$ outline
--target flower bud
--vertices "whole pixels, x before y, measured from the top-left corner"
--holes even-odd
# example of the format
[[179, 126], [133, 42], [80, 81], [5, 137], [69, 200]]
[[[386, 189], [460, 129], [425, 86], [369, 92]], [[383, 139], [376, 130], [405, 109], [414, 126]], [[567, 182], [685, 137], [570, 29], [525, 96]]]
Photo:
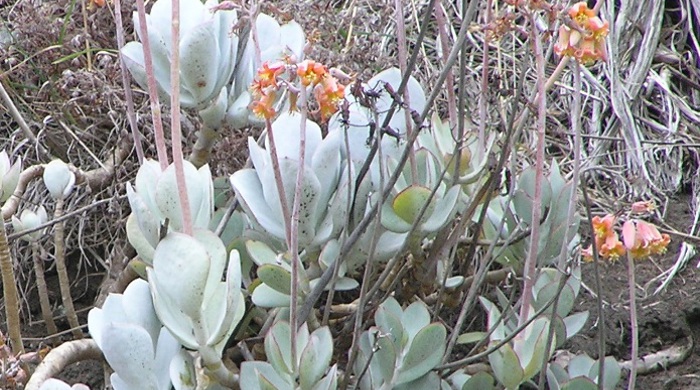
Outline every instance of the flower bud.
[[[15, 231], [20, 232], [33, 229], [44, 223], [46, 223], [48, 219], [46, 211], [43, 206], [39, 206], [36, 212], [31, 211], [27, 209], [23, 210], [19, 218], [14, 215], [12, 217], [12, 224]], [[43, 230], [34, 231], [21, 236], [21, 239], [31, 242], [38, 240], [43, 235], [44, 231]]]
[[69, 166], [59, 159], [55, 159], [45, 166], [43, 177], [44, 182], [53, 199], [63, 199], [72, 191], [76, 179], [74, 173], [70, 171]]

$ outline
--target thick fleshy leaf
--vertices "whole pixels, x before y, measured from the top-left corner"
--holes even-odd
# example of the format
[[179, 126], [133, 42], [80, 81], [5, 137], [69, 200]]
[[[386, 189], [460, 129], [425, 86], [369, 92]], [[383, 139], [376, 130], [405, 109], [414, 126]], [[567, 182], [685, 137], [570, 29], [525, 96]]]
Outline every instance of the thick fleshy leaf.
[[323, 376], [327, 369], [332, 357], [333, 351], [333, 341], [332, 336], [328, 327], [323, 327], [318, 329], [311, 334], [308, 342], [300, 355], [299, 362], [299, 378], [302, 389], [311, 389]]
[[169, 372], [172, 383], [175, 390], [194, 390], [196, 387], [196, 376], [193, 356], [183, 349], [182, 348], [172, 359], [169, 366]]
[[421, 230], [426, 233], [431, 233], [436, 232], [441, 229], [449, 223], [454, 215], [459, 198], [461, 189], [460, 186], [453, 186], [444, 196], [436, 201], [435, 207], [431, 214], [427, 214], [426, 210], [427, 219], [421, 226]]
[[[157, 285], [158, 292], [176, 304], [181, 312], [195, 321], [200, 318], [202, 305], [207, 281], [209, 277], [210, 259], [206, 249], [194, 238], [185, 234], [171, 232], [162, 240], [156, 249], [153, 262], [153, 279], [149, 279], [150, 285]], [[157, 300], [155, 301], [156, 310], [160, 312]], [[171, 325], [165, 323], [166, 327]]]
[[291, 357], [291, 331], [289, 323], [285, 321], [277, 321], [271, 328], [264, 341], [265, 352], [269, 362], [274, 367], [277, 372], [288, 374], [292, 374], [291, 369], [292, 364]]
[[[615, 358], [611, 356], [606, 356], [604, 363], [604, 381], [603, 385], [605, 390], [611, 390], [615, 389], [617, 384], [620, 380], [621, 376], [621, 370], [620, 366]], [[599, 380], [599, 368], [598, 364], [593, 364], [590, 371], [589, 377], [593, 377], [597, 384]]]
[[281, 42], [285, 50], [288, 50], [297, 57], [297, 61], [301, 61], [304, 55], [303, 50], [306, 43], [305, 35], [303, 29], [296, 21], [293, 20], [281, 26], [280, 30]]
[[409, 343], [422, 329], [430, 324], [430, 315], [425, 305], [420, 301], [416, 301], [407, 307], [402, 314], [402, 322], [406, 331]]
[[[43, 180], [53, 199], [64, 199], [72, 190], [76, 180], [75, 175], [64, 162], [59, 159], [55, 159], [45, 166], [43, 174]], [[3, 176], [3, 189], [5, 186], [5, 179]], [[7, 187], [10, 188], [9, 184]]]
[[397, 383], [405, 383], [416, 379], [424, 375], [440, 363], [445, 349], [446, 330], [442, 324], [434, 323], [422, 328], [415, 336], [412, 341], [409, 349], [405, 356], [401, 365], [401, 371], [398, 377]]
[[[190, 91], [198, 104], [202, 105], [218, 95], [220, 91], [213, 90], [217, 85], [217, 81], [219, 62], [218, 32], [214, 28], [214, 23], [210, 20], [197, 26], [181, 37], [180, 46], [180, 72], [182, 85]], [[223, 60], [231, 60], [228, 53], [221, 53], [227, 55]]]
[[246, 383], [246, 389], [257, 390], [271, 390], [288, 389], [292, 388], [292, 384], [281, 377], [269, 363], [258, 361], [248, 361], [241, 364], [240, 383]]
[[289, 271], [280, 266], [273, 264], [265, 264], [257, 268], [257, 274], [261, 281], [273, 289], [285, 295], [289, 295], [291, 290], [291, 275]]
[[127, 324], [120, 324], [118, 325], [108, 326], [104, 331], [102, 342], [102, 349], [106, 359], [112, 369], [126, 382], [132, 384], [141, 384], [142, 388], [155, 388], [156, 380], [153, 370], [153, 365], [154, 353], [152, 341], [145, 330], [135, 325]]
[[584, 310], [583, 312], [579, 312], [566, 317], [563, 320], [565, 325], [566, 331], [566, 339], [570, 338], [577, 334], [584, 326], [588, 318], [589, 312]]
[[234, 173], [230, 178], [232, 186], [247, 215], [269, 233], [279, 239], [284, 240], [285, 235], [283, 222], [280, 213], [273, 211], [266, 201], [263, 192], [263, 188], [256, 172], [251, 169], [243, 169]]
[[281, 307], [288, 307], [290, 303], [290, 296], [281, 293], [264, 284], [260, 284], [254, 289], [252, 296], [252, 300], [255, 305], [268, 308]]
[[401, 316], [396, 315], [385, 305], [380, 305], [374, 316], [376, 325], [390, 338], [395, 345], [403, 346], [405, 342], [404, 337], [404, 327], [401, 321]]
[[[393, 210], [401, 219], [410, 224], [412, 224], [416, 221], [421, 210], [428, 202], [431, 197], [432, 191], [428, 188], [416, 185], [412, 185], [401, 192], [394, 198], [392, 205]], [[434, 202], [431, 202], [423, 216], [423, 217], [431, 215], [434, 210]]]
[[501, 384], [505, 386], [506, 389], [515, 389], [525, 380], [523, 370], [520, 362], [517, 356], [509, 344], [505, 344], [488, 356], [490, 364], [495, 376]]

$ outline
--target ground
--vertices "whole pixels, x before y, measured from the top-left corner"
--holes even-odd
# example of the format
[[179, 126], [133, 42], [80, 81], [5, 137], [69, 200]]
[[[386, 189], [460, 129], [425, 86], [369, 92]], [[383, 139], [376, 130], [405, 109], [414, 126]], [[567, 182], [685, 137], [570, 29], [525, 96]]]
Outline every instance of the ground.
[[[85, 169], [95, 167], [95, 159], [85, 154], [85, 148], [97, 152], [97, 159], [105, 159], [117, 142], [128, 137], [121, 80], [115, 55], [114, 21], [111, 9], [93, 6], [83, 15], [77, 2], [66, 0], [32, 3], [22, 0], [0, 0], [0, 78], [42, 141], [60, 156]], [[316, 41], [309, 56], [366, 79], [387, 66], [396, 65], [395, 46], [387, 37], [393, 31], [387, 28], [393, 16], [390, 8], [363, 1], [352, 7], [342, 1], [302, 2], [283, 1], [276, 7], [266, 4], [265, 9], [283, 20], [295, 17]], [[672, 235], [673, 241], [666, 255], [640, 262], [636, 265], [637, 297], [641, 356], [700, 341], [700, 274], [697, 257], [691, 258], [664, 290], [655, 294], [662, 273], [674, 266], [682, 243], [696, 244], [695, 238]], [[125, 193], [125, 183], [133, 180], [136, 164], [133, 155], [118, 167], [114, 179], [95, 193], [81, 197], [68, 206], [73, 209], [90, 204], [98, 194], [105, 198], [113, 197], [115, 202], [89, 210], [79, 226], [69, 227], [68, 240], [74, 247], [69, 253], [70, 271], [76, 305], [83, 324], [105, 277], [104, 258], [122, 260], [114, 252], [125, 245], [123, 231], [109, 231], [110, 226], [121, 224], [128, 213], [127, 201], [117, 195]], [[605, 317], [606, 353], [622, 361], [630, 359], [629, 298], [626, 262], [599, 265], [601, 292], [596, 290], [594, 266], [589, 263], [583, 265], [582, 272], [585, 285], [575, 310], [589, 310], [590, 316], [583, 332], [564, 346], [571, 352], [585, 352], [594, 357], [598, 355], [599, 325], [597, 310], [598, 297], [602, 299]], [[700, 389], [700, 377], [697, 373], [700, 354], [692, 347], [690, 354], [678, 363], [638, 377], [637, 389]], [[693, 190], [688, 186], [680, 186], [663, 194], [667, 199], [655, 221], [668, 229], [686, 233], [693, 224]], [[245, 164], [247, 136], [258, 134], [257, 129], [226, 132], [211, 161], [213, 175], [226, 176]], [[31, 272], [28, 266], [20, 266], [25, 325], [22, 331], [30, 349], [42, 347], [45, 332], [42, 324], [29, 320], [41, 317]], [[24, 142], [15, 122], [0, 102], [0, 146], [22, 151], [26, 165], [43, 161], [40, 153]], [[87, 383], [96, 390], [103, 386], [103, 368], [98, 362], [81, 362], [73, 366], [62, 375], [66, 381]], [[597, 192], [596, 211], [615, 211], [615, 200], [624, 189], [599, 186], [594, 181], [590, 189]], [[566, 133], [550, 133], [548, 153], [559, 158], [567, 152]], [[147, 130], [151, 115], [142, 92], [135, 97], [139, 124]], [[133, 1], [125, 1], [121, 7], [128, 34], [132, 32], [130, 20]], [[48, 269], [47, 281], [54, 300], [59, 294], [55, 270]], [[13, 241], [13, 256], [27, 260], [28, 246]], [[89, 31], [92, 57], [89, 70], [85, 53], [85, 28]], [[554, 107], [551, 114], [552, 121], [567, 121], [566, 110]], [[35, 186], [25, 200], [29, 203], [40, 203], [43, 195]], [[190, 115], [182, 126], [187, 130], [195, 130], [199, 124]], [[69, 123], [76, 131], [76, 137], [62, 132], [59, 123]], [[693, 161], [683, 161], [685, 174], [696, 167]], [[429, 80], [430, 69], [421, 69], [418, 79]], [[649, 92], [649, 105], [659, 104], [657, 95]], [[6, 40], [8, 32], [20, 39], [20, 43]], [[147, 146], [146, 155], [156, 155], [152, 146]], [[348, 39], [351, 25], [355, 27], [353, 40]], [[75, 138], [80, 138], [86, 146], [76, 146]], [[448, 313], [443, 316], [449, 322], [455, 313]], [[67, 329], [67, 324], [59, 321], [60, 329]], [[421, 16], [414, 8], [411, 18]], [[678, 64], [681, 73], [686, 70]]]

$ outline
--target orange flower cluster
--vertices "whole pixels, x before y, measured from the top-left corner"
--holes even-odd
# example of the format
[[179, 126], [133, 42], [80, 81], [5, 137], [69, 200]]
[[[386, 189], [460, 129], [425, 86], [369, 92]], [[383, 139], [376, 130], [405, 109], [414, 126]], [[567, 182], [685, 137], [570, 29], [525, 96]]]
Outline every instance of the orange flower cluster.
[[[640, 220], [628, 220], [623, 224], [622, 233], [623, 241], [621, 242], [617, 233], [614, 228], [616, 218], [613, 214], [609, 214], [603, 217], [595, 216], [592, 220], [595, 237], [594, 238], [596, 249], [601, 257], [613, 261], [618, 259], [628, 251], [634, 259], [641, 259], [652, 255], [665, 253], [667, 247], [670, 241], [670, 236], [667, 234], [661, 234], [654, 225]], [[587, 261], [592, 261], [593, 257], [593, 246], [587, 248], [582, 250], [583, 259]]]
[[339, 83], [337, 79], [330, 74], [325, 66], [312, 60], [306, 60], [297, 65], [297, 74], [301, 80], [301, 84], [305, 87], [312, 86], [314, 95], [319, 105], [319, 113], [323, 122], [338, 110], [338, 108], [344, 97], [344, 90], [345, 86]]
[[571, 27], [564, 24], [559, 28], [559, 38], [554, 48], [556, 53], [560, 56], [569, 56], [573, 57], [583, 64], [589, 64], [598, 60], [605, 60], [607, 56], [605, 44], [605, 38], [608, 34], [609, 30], [609, 23], [600, 19], [592, 9], [588, 8], [586, 2], [580, 2], [575, 4], [569, 9], [568, 14], [572, 20]]
[[661, 234], [656, 226], [640, 220], [628, 220], [623, 225], [622, 229], [623, 239], [625, 246], [630, 252], [633, 258], [638, 259], [644, 258], [656, 254], [661, 254], [665, 253], [671, 237], [667, 234]]
[[[319, 105], [319, 113], [322, 120], [326, 120], [337, 111], [340, 104], [344, 97], [344, 85], [340, 84], [336, 78], [331, 75], [326, 66], [320, 63], [310, 60], [305, 60], [295, 66], [289, 64], [288, 59], [285, 63], [281, 61], [273, 64], [264, 63], [258, 71], [250, 89], [253, 97], [253, 101], [250, 107], [254, 114], [262, 118], [271, 119], [277, 114], [274, 107], [275, 101], [279, 94], [280, 85], [279, 80], [289, 69], [296, 74], [290, 78], [298, 75], [302, 88], [312, 87], [314, 95]], [[296, 102], [296, 94], [293, 90], [289, 101]]]
[[277, 78], [285, 72], [287, 66], [282, 62], [277, 62], [273, 64], [266, 62], [258, 69], [256, 77], [253, 82], [250, 89], [253, 97], [253, 101], [250, 107], [254, 114], [260, 117], [272, 120], [276, 114], [274, 105], [279, 87]]

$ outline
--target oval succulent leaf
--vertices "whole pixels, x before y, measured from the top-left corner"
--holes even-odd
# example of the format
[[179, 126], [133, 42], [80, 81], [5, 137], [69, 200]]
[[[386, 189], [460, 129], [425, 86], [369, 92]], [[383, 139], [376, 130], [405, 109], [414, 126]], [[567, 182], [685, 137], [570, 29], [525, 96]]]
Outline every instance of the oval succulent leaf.
[[403, 360], [397, 383], [405, 383], [416, 379], [426, 374], [440, 363], [445, 349], [446, 330], [442, 324], [433, 323], [420, 330], [413, 339], [409, 349]]
[[264, 264], [258, 268], [257, 273], [261, 281], [273, 289], [283, 294], [288, 295], [291, 293], [291, 273], [280, 266], [273, 264]]
[[[421, 210], [429, 200], [432, 192], [429, 188], [417, 185], [412, 185], [405, 189], [396, 196], [392, 204], [392, 207], [395, 213], [404, 221], [412, 225], [416, 220]], [[434, 207], [428, 206], [424, 215], [431, 215]]]

